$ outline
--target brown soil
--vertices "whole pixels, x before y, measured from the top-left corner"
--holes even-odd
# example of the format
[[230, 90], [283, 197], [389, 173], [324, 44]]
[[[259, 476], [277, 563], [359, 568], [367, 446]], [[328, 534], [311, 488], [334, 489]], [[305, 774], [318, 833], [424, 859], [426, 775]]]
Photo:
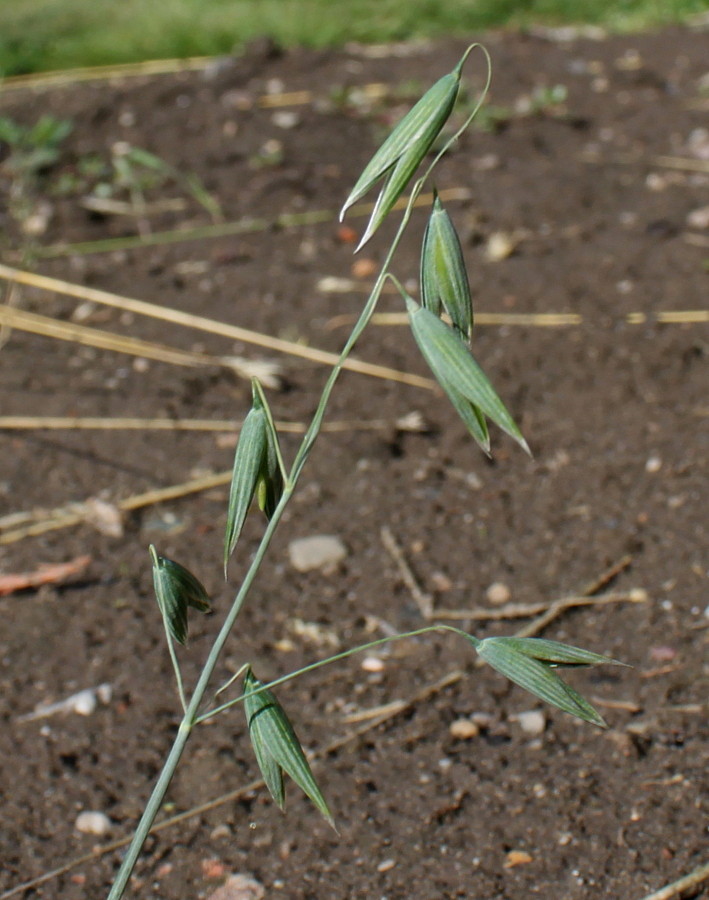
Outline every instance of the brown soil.
[[[621, 658], [636, 668], [576, 672], [570, 680], [597, 703], [611, 728], [599, 731], [547, 708], [543, 734], [526, 734], [516, 716], [542, 706], [487, 668], [476, 668], [470, 647], [444, 634], [393, 646], [380, 673], [365, 670], [359, 657], [284, 686], [278, 693], [309, 748], [353, 735], [315, 768], [340, 828], [337, 836], [292, 785], [284, 818], [261, 787], [194, 815], [152, 837], [136, 871], [131, 897], [208, 897], [228, 871], [252, 875], [275, 898], [638, 898], [707, 862], [706, 591], [706, 323], [663, 324], [659, 313], [699, 309], [707, 299], [707, 234], [687, 216], [709, 203], [706, 145], [706, 34], [676, 31], [563, 44], [536, 36], [488, 36], [494, 69], [491, 103], [506, 109], [491, 130], [472, 129], [440, 169], [438, 188], [467, 188], [470, 198], [448, 204], [462, 234], [478, 312], [579, 314], [581, 323], [565, 327], [479, 325], [473, 349], [533, 445], [531, 460], [497, 431], [491, 463], [476, 450], [447, 402], [428, 390], [346, 373], [331, 400], [330, 420], [385, 419], [386, 427], [323, 435], [218, 672], [224, 678], [248, 658], [264, 680], [348, 645], [422, 624], [418, 607], [381, 539], [381, 526], [390, 528], [421, 587], [441, 610], [487, 607], [487, 587], [501, 581], [515, 603], [535, 603], [578, 592], [628, 555], [608, 590], [645, 589], [648, 600], [565, 611], [542, 633]], [[35, 271], [337, 351], [347, 333], [337, 317], [356, 313], [371, 275], [353, 267], [352, 246], [333, 218], [311, 224], [274, 223], [279, 214], [337, 209], [387, 126], [420, 89], [452, 67], [464, 47], [450, 42], [374, 58], [361, 52], [279, 54], [264, 46], [210, 71], [4, 93], [0, 113], [28, 123], [45, 111], [75, 122], [58, 164], [42, 180], [52, 210], [41, 246], [136, 234], [134, 218], [93, 214], [56, 190], [57, 180], [122, 139], [156, 154], [218, 195], [227, 222], [261, 216], [273, 224], [264, 231], [93, 253], [37, 254]], [[219, 575], [226, 486], [130, 512], [121, 537], [106, 536], [85, 523], [2, 545], [0, 567], [12, 574], [90, 554], [90, 567], [69, 581], [3, 597], [0, 886], [5, 891], [130, 833], [176, 730], [179, 708], [151, 584], [148, 543], [191, 568], [214, 594], [215, 616], [193, 618], [184, 676], [194, 678], [263, 523], [252, 517], [226, 587]], [[239, 419], [249, 406], [249, 383], [216, 366], [185, 369], [14, 331], [1, 351], [2, 414]], [[112, 502], [230, 467], [233, 442], [208, 432], [6, 430], [0, 433], [2, 515], [97, 498]], [[231, 793], [258, 777], [240, 709], [197, 732], [169, 794], [166, 817]], [[263, 358], [264, 350], [25, 286], [13, 298], [23, 308], [81, 324], [192, 350]], [[269, 394], [277, 418], [303, 422], [314, 409], [327, 370], [294, 357], [281, 357], [286, 386]], [[51, 878], [24, 897], [101, 898], [122, 855], [115, 849]], [[356, 351], [360, 358], [427, 375], [407, 328], [372, 326]], [[349, 554], [336, 573], [297, 574], [287, 559], [291, 539], [320, 533], [339, 535]], [[102, 683], [112, 685], [112, 699], [88, 717], [68, 714], [23, 721], [35, 707]], [[149, 215], [151, 232], [209, 224], [209, 217], [178, 183], [146, 195], [188, 198], [186, 208]], [[359, 737], [347, 715], [411, 697], [404, 711]], [[423, 210], [393, 267], [401, 279], [416, 279]], [[566, 102], [526, 114], [515, 103], [557, 83], [567, 86]], [[103, 810], [114, 824], [106, 838], [77, 833], [73, 825], [80, 810]], [[272, 91], [311, 91], [301, 105], [268, 107], [257, 100]], [[495, 262], [485, 252], [493, 232], [511, 234], [515, 251]], [[375, 81], [393, 90], [367, 107], [353, 88]], [[418, 409], [429, 427], [421, 434], [396, 429], [396, 419]], [[325, 276], [353, 277], [357, 287], [339, 294], [321, 290]], [[5, 261], [17, 265], [18, 231], [7, 215]], [[477, 715], [478, 736], [456, 739], [451, 723]], [[478, 635], [512, 632], [520, 621], [471, 625]], [[424, 687], [459, 669], [465, 676], [419, 700]], [[377, 262], [386, 248], [385, 229], [362, 253]], [[387, 293], [381, 310], [401, 311], [399, 298]], [[471, 81], [481, 83], [481, 63], [470, 62]], [[293, 455], [297, 438], [284, 436], [285, 453]]]

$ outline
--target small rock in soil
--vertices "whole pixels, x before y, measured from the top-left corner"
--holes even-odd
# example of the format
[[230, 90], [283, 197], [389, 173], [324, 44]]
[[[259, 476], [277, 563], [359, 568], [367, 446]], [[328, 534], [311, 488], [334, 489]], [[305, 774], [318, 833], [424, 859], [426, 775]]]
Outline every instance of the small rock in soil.
[[388, 871], [395, 867], [396, 861], [392, 859], [386, 859], [377, 866], [377, 870], [380, 874]]
[[298, 572], [306, 572], [318, 569], [326, 571], [334, 569], [347, 555], [347, 551], [340, 539], [332, 535], [317, 535], [292, 541], [289, 546], [288, 551], [291, 564]]
[[111, 537], [122, 537], [124, 532], [122, 512], [113, 504], [99, 498], [89, 498], [84, 504], [84, 520], [102, 534]]
[[512, 850], [507, 853], [504, 868], [512, 868], [532, 862], [533, 858], [530, 854], [525, 851], [516, 850]]
[[704, 206], [690, 212], [687, 217], [687, 225], [692, 228], [705, 229], [709, 229], [709, 206]]
[[511, 256], [517, 246], [517, 242], [513, 236], [504, 232], [494, 232], [489, 237], [485, 249], [487, 257], [491, 262], [496, 262], [501, 261]]
[[365, 671], [372, 673], [378, 673], [384, 671], [385, 667], [385, 663], [381, 658], [374, 656], [369, 656], [364, 658], [361, 664], [361, 668]]
[[111, 831], [112, 825], [111, 820], [104, 813], [97, 811], [84, 811], [78, 815], [75, 824], [75, 830], [83, 834], [104, 835]]
[[661, 469], [662, 465], [662, 461], [660, 457], [656, 456], [652, 456], [647, 459], [645, 467], [646, 472], [651, 473], [656, 473]]
[[263, 885], [250, 876], [241, 874], [237, 874], [229, 877], [226, 882], [209, 896], [208, 900], [262, 900], [265, 896], [265, 889]]
[[451, 723], [449, 730], [451, 737], [460, 740], [469, 740], [475, 737], [479, 734], [479, 726], [474, 722], [469, 719], [458, 719]]
[[546, 719], [544, 713], [539, 710], [529, 710], [517, 714], [516, 719], [522, 730], [525, 734], [534, 735], [534, 736], [542, 734], [546, 726]]
[[502, 605], [508, 602], [511, 596], [511, 592], [508, 586], [501, 582], [495, 582], [489, 586], [486, 592], [486, 596], [489, 602], [495, 605]]

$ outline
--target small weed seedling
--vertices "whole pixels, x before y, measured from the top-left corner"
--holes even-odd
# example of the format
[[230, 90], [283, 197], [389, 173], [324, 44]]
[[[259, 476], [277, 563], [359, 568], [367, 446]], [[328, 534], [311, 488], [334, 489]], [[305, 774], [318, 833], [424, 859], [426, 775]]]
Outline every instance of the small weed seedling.
[[26, 233], [33, 234], [33, 227], [30, 221], [36, 197], [40, 176], [58, 161], [61, 145], [74, 128], [71, 121], [57, 119], [49, 115], [43, 115], [33, 126], [25, 127], [8, 117], [0, 117], [0, 174], [6, 174], [9, 180], [9, 196], [8, 209], [11, 215], [23, 228]]
[[[401, 120], [365, 168], [343, 206], [342, 216], [378, 183], [383, 182], [358, 249], [367, 243], [384, 221], [423, 163], [423, 175], [413, 182], [403, 215], [373, 288], [338, 360], [328, 377], [313, 417], [292, 462], [286, 463], [266, 396], [258, 380], [253, 382], [252, 405], [244, 421], [235, 452], [224, 545], [225, 573], [255, 498], [266, 519], [263, 536], [194, 686], [185, 686], [178, 655], [188, 637], [188, 609], [209, 610], [209, 601], [201, 582], [180, 564], [165, 558], [150, 547], [156, 595], [184, 714], [177, 735], [111, 890], [109, 900], [121, 897], [192, 731], [207, 720], [233, 712], [234, 706], [243, 705], [254, 753], [266, 786], [280, 808], [285, 802], [284, 774], [290, 777], [305, 793], [331, 825], [334, 818], [317, 784], [289, 718], [273, 691], [278, 685], [318, 668], [382, 644], [431, 632], [451, 632], [494, 669], [539, 698], [580, 719], [599, 726], [606, 724], [592, 706], [557, 675], [556, 668], [620, 663], [596, 653], [544, 639], [504, 637], [480, 639], [452, 626], [436, 624], [357, 646], [263, 685], [247, 660], [236, 675], [209, 696], [223, 696], [230, 690], [238, 695], [217, 704], [207, 698], [213, 672], [266, 555], [267, 549], [296, 487], [320, 431], [328, 402], [344, 364], [373, 314], [386, 281], [390, 281], [402, 295], [415, 343], [472, 437], [487, 454], [490, 450], [488, 422], [495, 424], [528, 452], [527, 445], [518, 427], [469, 349], [475, 321], [461, 246], [452, 220], [436, 194], [421, 246], [420, 303], [409, 296], [391, 270], [393, 259], [410, 219], [414, 203], [442, 156], [473, 120], [482, 99], [454, 135], [427, 160], [456, 103], [464, 64], [474, 45], [467, 50], [453, 71], [436, 82]], [[241, 693], [233, 689], [241, 678]]]
[[130, 201], [131, 212], [141, 222], [147, 210], [146, 193], [150, 189], [162, 187], [170, 182], [176, 184], [201, 205], [215, 222], [221, 220], [222, 216], [219, 204], [207, 191], [197, 177], [189, 174], [185, 175], [155, 154], [123, 141], [118, 141], [112, 146], [110, 166], [103, 176], [93, 187], [89, 199], [94, 201], [94, 208], [101, 210], [100, 202], [119, 199], [126, 193]]

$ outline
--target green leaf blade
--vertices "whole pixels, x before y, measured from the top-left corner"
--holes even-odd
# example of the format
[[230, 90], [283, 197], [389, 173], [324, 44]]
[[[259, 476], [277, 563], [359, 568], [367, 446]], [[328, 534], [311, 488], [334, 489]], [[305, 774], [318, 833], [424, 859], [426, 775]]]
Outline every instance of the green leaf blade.
[[451, 388], [467, 399], [511, 437], [529, 454], [529, 447], [516, 424], [492, 386], [489, 380], [460, 338], [454, 331], [430, 311], [407, 298], [410, 325], [415, 339], [422, 353], [438, 382], [448, 393]]
[[[265, 782], [278, 805], [283, 808], [285, 798], [280, 770], [284, 771], [305, 793], [328, 822], [334, 828], [334, 821], [326, 802], [316, 782], [299, 740], [286, 714], [272, 691], [266, 689], [255, 692], [263, 686], [249, 667], [246, 671], [244, 682], [244, 706], [252, 743]], [[280, 783], [273, 772], [274, 764], [279, 770]]]

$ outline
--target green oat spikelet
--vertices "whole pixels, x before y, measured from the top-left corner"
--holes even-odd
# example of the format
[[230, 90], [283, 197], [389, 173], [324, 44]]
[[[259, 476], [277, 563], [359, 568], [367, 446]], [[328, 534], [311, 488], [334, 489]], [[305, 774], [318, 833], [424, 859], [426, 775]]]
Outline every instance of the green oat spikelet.
[[263, 686], [248, 666], [244, 679], [244, 707], [251, 740], [259, 767], [267, 787], [277, 805], [283, 810], [285, 804], [284, 771], [301, 788], [332, 827], [335, 828], [334, 821], [326, 802], [314, 778], [312, 771], [289, 719], [273, 692], [267, 689], [257, 690]]
[[207, 592], [199, 580], [183, 566], [167, 558], [158, 555], [153, 544], [150, 548], [155, 593], [159, 608], [171, 636], [182, 645], [186, 645], [188, 630], [188, 607], [192, 607], [202, 612], [209, 612], [211, 608]]

